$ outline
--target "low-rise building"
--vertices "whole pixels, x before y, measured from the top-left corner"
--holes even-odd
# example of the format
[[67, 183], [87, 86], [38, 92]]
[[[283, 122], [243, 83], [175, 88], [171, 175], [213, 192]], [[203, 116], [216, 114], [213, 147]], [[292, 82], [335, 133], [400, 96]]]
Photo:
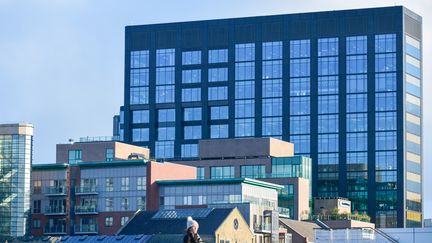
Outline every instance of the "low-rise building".
[[310, 158], [303, 156], [294, 156], [294, 144], [277, 139], [266, 137], [268, 138], [246, 138], [224, 139], [211, 139], [199, 141], [199, 160], [187, 160], [175, 161], [178, 163], [197, 167], [197, 179], [214, 179], [251, 178], [267, 182], [281, 185], [284, 187], [279, 194], [279, 207], [289, 208], [290, 218], [297, 219], [306, 219], [310, 213], [311, 185], [312, 163]]

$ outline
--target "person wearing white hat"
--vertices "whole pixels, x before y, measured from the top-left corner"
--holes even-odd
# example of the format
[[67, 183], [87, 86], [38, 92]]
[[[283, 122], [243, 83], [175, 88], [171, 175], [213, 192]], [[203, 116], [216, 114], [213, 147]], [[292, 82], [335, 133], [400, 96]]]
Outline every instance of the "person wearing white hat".
[[201, 242], [201, 240], [198, 234], [198, 230], [199, 226], [198, 222], [192, 219], [193, 218], [189, 216], [188, 218], [187, 216], [186, 229], [186, 234], [184, 237], [183, 242], [186, 243], [197, 243]]

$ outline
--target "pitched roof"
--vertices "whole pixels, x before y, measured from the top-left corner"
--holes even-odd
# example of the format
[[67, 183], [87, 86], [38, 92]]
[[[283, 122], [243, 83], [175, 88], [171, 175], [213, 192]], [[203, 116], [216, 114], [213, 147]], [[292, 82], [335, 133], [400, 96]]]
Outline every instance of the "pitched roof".
[[[142, 234], [146, 235], [163, 234], [184, 234], [186, 229], [186, 219], [188, 212], [199, 224], [199, 235], [212, 235], [234, 209], [232, 208], [217, 208], [213, 209], [203, 208], [196, 208], [194, 209], [186, 209], [164, 210], [157, 212], [152, 212], [140, 211], [120, 230], [119, 234], [129, 235], [132, 234]], [[179, 215], [177, 216], [169, 216], [167, 215]], [[197, 214], [197, 217], [192, 216]]]
[[296, 232], [303, 237], [308, 238], [306, 239], [313, 240], [314, 238], [314, 229], [317, 228], [321, 228], [320, 226], [314, 223], [301, 221], [288, 219], [284, 218], [279, 218], [279, 221], [292, 230]]

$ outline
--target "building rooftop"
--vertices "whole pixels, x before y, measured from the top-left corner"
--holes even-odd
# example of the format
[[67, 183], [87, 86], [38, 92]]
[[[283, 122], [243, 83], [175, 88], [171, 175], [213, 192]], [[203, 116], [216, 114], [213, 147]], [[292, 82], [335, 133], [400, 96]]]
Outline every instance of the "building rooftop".
[[104, 168], [117, 167], [132, 166], [145, 165], [150, 161], [141, 159], [139, 160], [118, 160], [112, 161], [106, 162], [108, 161], [94, 162], [82, 162], [72, 165], [63, 163], [63, 164], [52, 163], [48, 164], [33, 164], [32, 167], [33, 170], [46, 170], [65, 169], [69, 166], [78, 166], [82, 168]]
[[[162, 210], [158, 212], [138, 211], [130, 221], [120, 230], [119, 234], [123, 234], [127, 235], [132, 234], [136, 235], [139, 234], [151, 235], [156, 234], [184, 234], [186, 227], [186, 218], [190, 215], [197, 215], [193, 211], [200, 213], [204, 210], [210, 210], [206, 214], [202, 214], [202, 217], [193, 218], [200, 224], [199, 233], [202, 235], [213, 235], [219, 226], [223, 223], [226, 218], [235, 208], [223, 208], [207, 209], [197, 208], [195, 209], [186, 209]], [[175, 217], [153, 217], [163, 214], [179, 215]]]
[[162, 185], [196, 185], [217, 184], [239, 184], [243, 183], [273, 189], [279, 190], [283, 189], [283, 186], [271, 183], [261, 181], [248, 178], [230, 178], [228, 179], [205, 179], [183, 180], [159, 180], [158, 179], [157, 184]]

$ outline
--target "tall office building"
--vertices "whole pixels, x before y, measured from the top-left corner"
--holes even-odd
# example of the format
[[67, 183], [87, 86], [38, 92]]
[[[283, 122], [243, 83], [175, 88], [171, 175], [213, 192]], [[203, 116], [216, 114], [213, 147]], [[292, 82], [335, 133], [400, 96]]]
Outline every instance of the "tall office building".
[[198, 139], [271, 136], [295, 143], [295, 154], [309, 156], [313, 161], [313, 196], [328, 197], [338, 196], [352, 199], [352, 211], [369, 214], [378, 227], [417, 227], [422, 225], [422, 88], [422, 17], [401, 6], [380, 8], [296, 14], [136, 26], [126, 26], [125, 57], [125, 101], [121, 111], [119, 135], [125, 141], [150, 148], [157, 159], [188, 159], [198, 157]]
[[32, 151], [33, 125], [29, 124], [0, 124], [0, 238], [19, 237], [29, 234], [30, 189], [30, 171], [32, 160]]

